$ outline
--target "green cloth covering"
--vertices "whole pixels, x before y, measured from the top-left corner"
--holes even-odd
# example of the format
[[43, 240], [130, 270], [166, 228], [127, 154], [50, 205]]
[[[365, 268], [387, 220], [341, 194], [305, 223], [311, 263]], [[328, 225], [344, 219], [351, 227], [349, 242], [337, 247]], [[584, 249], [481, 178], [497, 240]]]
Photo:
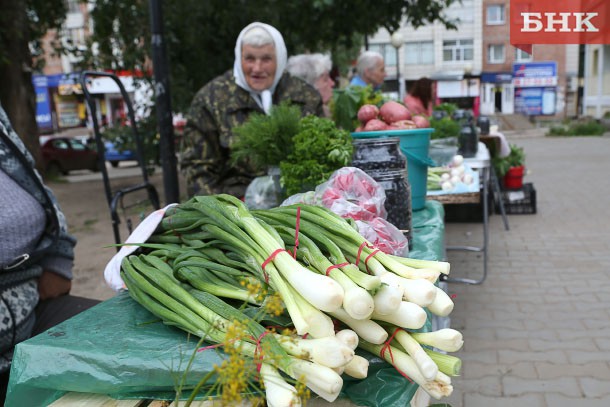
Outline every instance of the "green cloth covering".
[[[127, 293], [122, 293], [16, 346], [12, 366], [6, 403], [6, 407], [41, 406], [49, 404], [69, 391], [104, 394], [119, 398], [173, 398], [175, 380], [184, 369], [197, 347], [197, 338], [189, 338], [183, 331], [157, 322], [155, 317], [131, 299]], [[369, 376], [361, 381], [345, 377], [343, 394], [359, 406], [407, 406], [418, 386], [406, 380], [392, 367], [377, 357], [363, 354], [370, 359]], [[443, 205], [435, 201], [427, 201], [424, 209], [413, 213], [414, 243], [410, 257], [435, 260], [443, 258], [444, 246]], [[215, 365], [221, 363], [221, 354], [215, 349], [208, 349], [197, 354], [187, 376], [187, 387], [192, 386]]]

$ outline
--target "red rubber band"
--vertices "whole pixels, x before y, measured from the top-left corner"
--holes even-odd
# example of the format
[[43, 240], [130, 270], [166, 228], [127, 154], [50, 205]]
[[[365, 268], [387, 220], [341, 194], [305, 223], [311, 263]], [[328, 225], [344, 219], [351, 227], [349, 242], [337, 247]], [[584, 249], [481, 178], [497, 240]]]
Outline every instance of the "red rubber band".
[[398, 331], [403, 330], [403, 329], [399, 327], [394, 330], [394, 331], [387, 341], [385, 342], [383, 347], [381, 349], [379, 354], [382, 359], [385, 359], [384, 355], [386, 350], [389, 350], [389, 353], [392, 364], [397, 371], [404, 377], [412, 383], [413, 382], [411, 378], [405, 373], [400, 370], [394, 363], [394, 357], [393, 359], [392, 349], [390, 345]]
[[256, 358], [259, 351], [260, 350], [261, 351], [261, 355], [259, 357], [260, 361], [257, 361], [257, 373], [260, 373], [260, 371], [263, 359], [261, 342], [264, 337], [270, 333], [269, 331], [265, 331], [260, 335], [256, 341], [256, 347], [254, 355], [254, 358]]
[[329, 266], [326, 270], [325, 274], [327, 275], [325, 276], [329, 276], [330, 272], [334, 269], [344, 267], [349, 265], [351, 263], [347, 262], [345, 262], [343, 263]]
[[262, 269], [264, 270], [267, 265], [281, 252], [286, 252], [290, 253], [285, 249], [281, 248], [279, 248], [272, 252], [271, 254], [262, 264]]
[[375, 248], [372, 252], [372, 253], [367, 256], [364, 263], [365, 263], [365, 267], [368, 274], [372, 274], [371, 273], [368, 267], [368, 262], [370, 258], [374, 256], [374, 255], [380, 251], [379, 249]]
[[216, 343], [218, 344], [211, 345], [197, 349], [197, 352], [201, 352], [207, 350], [217, 348], [223, 345], [222, 343]]
[[368, 242], [364, 241], [359, 247], [357, 254], [356, 261], [356, 265], [358, 266], [360, 261], [360, 257], [365, 246], [370, 249], [374, 249], [365, 259], [364, 263], [368, 274], [371, 274], [369, 269], [368, 267], [368, 263], [369, 259], [375, 255], [377, 253], [381, 251], [373, 245], [369, 244]]

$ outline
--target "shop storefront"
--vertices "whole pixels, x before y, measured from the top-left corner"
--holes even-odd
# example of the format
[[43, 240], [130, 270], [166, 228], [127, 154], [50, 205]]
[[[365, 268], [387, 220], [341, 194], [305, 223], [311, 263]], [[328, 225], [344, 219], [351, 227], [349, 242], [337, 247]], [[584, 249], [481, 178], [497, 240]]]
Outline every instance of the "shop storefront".
[[515, 89], [515, 112], [529, 116], [548, 115], [554, 115], [557, 111], [556, 107], [557, 103], [557, 86], [558, 82], [557, 71], [557, 63], [553, 61], [545, 62], [515, 63], [513, 66], [513, 82]]
[[486, 115], [492, 115], [497, 113], [506, 114], [514, 114], [514, 88], [512, 83], [513, 77], [512, 72], [484, 72], [481, 76], [481, 114]]
[[85, 103], [81, 88], [78, 82], [78, 73], [70, 73], [68, 74], [44, 75], [33, 75], [33, 83], [36, 95], [36, 118], [39, 129], [42, 134], [85, 125]]
[[[70, 128], [91, 126], [90, 120], [87, 119], [87, 108], [80, 82], [80, 73], [70, 73], [68, 74], [44, 75], [33, 75], [33, 82], [37, 101], [36, 119], [41, 134], [55, 132]], [[98, 122], [103, 126], [111, 124], [124, 124], [127, 116], [127, 109], [118, 87], [112, 79], [105, 77], [99, 77], [88, 80], [88, 89], [95, 102]], [[150, 100], [152, 91], [149, 86], [142, 83], [136, 84], [132, 76], [119, 75], [120, 80], [133, 102], [136, 109], [136, 115], [140, 117], [146, 115], [141, 106], [147, 105], [146, 101]]]
[[476, 118], [480, 113], [480, 77], [475, 75], [459, 74], [454, 75], [446, 74], [435, 74], [430, 78], [436, 81], [436, 97], [438, 103], [448, 102], [456, 104], [459, 108], [472, 110]]

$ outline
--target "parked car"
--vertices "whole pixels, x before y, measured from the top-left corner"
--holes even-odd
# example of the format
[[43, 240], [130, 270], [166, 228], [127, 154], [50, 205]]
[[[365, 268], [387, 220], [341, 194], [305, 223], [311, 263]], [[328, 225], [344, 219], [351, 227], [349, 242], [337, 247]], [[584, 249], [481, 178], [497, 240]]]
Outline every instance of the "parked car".
[[115, 145], [112, 141], [104, 141], [105, 151], [105, 160], [109, 162], [111, 166], [116, 168], [119, 164], [120, 161], [126, 161], [137, 160], [135, 151], [129, 150], [119, 151]]
[[85, 169], [97, 172], [100, 170], [98, 159], [98, 153], [77, 139], [66, 137], [54, 137], [46, 139], [41, 146], [42, 165], [47, 175], [67, 174], [71, 171]]

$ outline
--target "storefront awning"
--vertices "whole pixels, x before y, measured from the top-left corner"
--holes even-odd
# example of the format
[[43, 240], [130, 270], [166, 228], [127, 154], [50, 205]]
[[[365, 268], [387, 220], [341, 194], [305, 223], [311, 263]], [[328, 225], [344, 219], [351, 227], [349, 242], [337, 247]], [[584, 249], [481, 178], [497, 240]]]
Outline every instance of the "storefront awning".
[[512, 72], [483, 72], [481, 75], [481, 82], [486, 83], [511, 83], [513, 78]]

